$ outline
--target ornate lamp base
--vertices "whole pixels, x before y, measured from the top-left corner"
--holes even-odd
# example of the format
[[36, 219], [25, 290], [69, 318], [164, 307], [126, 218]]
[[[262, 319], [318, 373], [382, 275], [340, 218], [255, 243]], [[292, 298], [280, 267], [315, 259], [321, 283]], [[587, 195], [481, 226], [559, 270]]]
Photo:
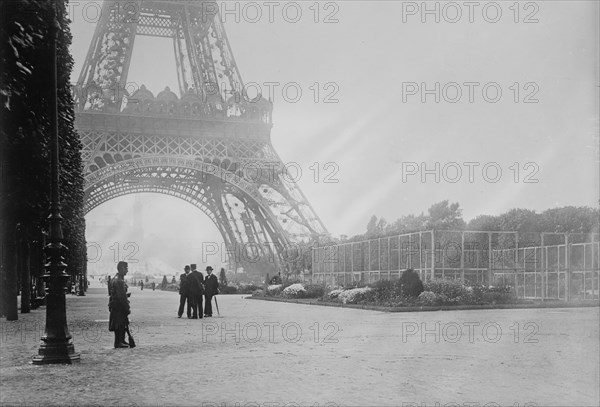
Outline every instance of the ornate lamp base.
[[32, 363], [37, 365], [46, 364], [72, 364], [80, 361], [80, 354], [75, 352], [74, 346], [70, 339], [64, 340], [48, 340], [42, 337], [42, 343], [39, 349], [39, 355], [33, 356]]

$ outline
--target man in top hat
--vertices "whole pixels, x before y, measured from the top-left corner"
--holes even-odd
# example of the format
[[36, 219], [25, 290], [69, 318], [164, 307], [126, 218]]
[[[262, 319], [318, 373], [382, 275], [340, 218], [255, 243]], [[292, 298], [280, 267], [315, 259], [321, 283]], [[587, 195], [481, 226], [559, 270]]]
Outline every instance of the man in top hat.
[[192, 308], [193, 314], [191, 318], [194, 319], [203, 318], [203, 311], [202, 298], [204, 291], [203, 281], [203, 277], [201, 273], [196, 269], [196, 264], [190, 264], [191, 272], [186, 279], [188, 283], [188, 287], [189, 291], [192, 301]]
[[190, 266], [186, 265], [184, 268], [184, 274], [180, 274], [180, 284], [179, 288], [180, 300], [180, 305], [178, 311], [178, 319], [183, 315], [185, 305], [187, 300], [187, 317], [191, 319], [191, 309], [192, 311], [191, 297], [189, 291], [189, 283], [188, 279], [190, 272]]
[[127, 287], [124, 278], [128, 271], [128, 262], [120, 261], [117, 266], [117, 274], [110, 282], [109, 313], [109, 331], [113, 331], [115, 335], [114, 344], [114, 348], [126, 348], [130, 346], [125, 340], [125, 334], [129, 324], [128, 316], [130, 313], [130, 307], [128, 298]]
[[219, 287], [218, 278], [212, 273], [213, 269], [211, 266], [207, 266], [206, 269], [207, 275], [204, 280], [205, 292], [205, 317], [212, 317], [212, 297], [218, 293], [218, 285]]

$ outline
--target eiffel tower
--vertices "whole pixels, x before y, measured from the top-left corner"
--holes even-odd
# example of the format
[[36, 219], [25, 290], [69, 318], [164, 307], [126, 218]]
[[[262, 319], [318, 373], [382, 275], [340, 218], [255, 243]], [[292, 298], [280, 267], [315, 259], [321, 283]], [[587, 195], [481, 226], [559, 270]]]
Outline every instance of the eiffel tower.
[[[189, 0], [153, 1], [107, 1], [103, 3], [102, 12], [75, 89], [76, 127], [82, 139], [85, 180], [85, 213], [113, 198], [133, 193], [150, 192], [165, 194], [185, 200], [204, 212], [216, 225], [230, 255], [235, 254], [235, 261], [242, 265], [268, 255], [279, 265], [289, 254], [290, 247], [311, 237], [329, 234], [273, 147], [270, 140], [272, 103], [259, 95], [251, 100], [244, 94], [244, 86], [214, 1]], [[144, 87], [128, 91], [128, 73], [135, 40], [138, 35], [169, 38], [173, 41], [180, 98], [167, 87], [156, 95]]]

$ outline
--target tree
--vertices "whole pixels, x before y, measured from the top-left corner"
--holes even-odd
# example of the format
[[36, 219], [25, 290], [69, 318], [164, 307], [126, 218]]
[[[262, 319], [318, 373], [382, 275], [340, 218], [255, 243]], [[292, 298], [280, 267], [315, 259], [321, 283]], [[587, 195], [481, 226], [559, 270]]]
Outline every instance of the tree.
[[[2, 251], [10, 254], [1, 259], [2, 279], [6, 281], [1, 298], [10, 302], [10, 319], [16, 319], [16, 269], [30, 266], [32, 270], [42, 271], [42, 259], [37, 254], [44, 239], [42, 232], [47, 226], [50, 197], [50, 163], [49, 99], [53, 92], [49, 66], [51, 62], [49, 51], [53, 40], [49, 35], [50, 12], [54, 2], [36, 0], [0, 1], [0, 43], [4, 45], [0, 49], [0, 124], [1, 183], [0, 206], [0, 244]], [[71, 39], [64, 1], [57, 1], [57, 22], [59, 26], [57, 43], [58, 123], [61, 173], [59, 183], [63, 224], [64, 243], [69, 249], [66, 253], [67, 273], [74, 275], [86, 273], [85, 226], [83, 215], [83, 169], [81, 159], [81, 142], [74, 128], [74, 117], [71, 89], [69, 84], [73, 61], [69, 53]], [[25, 274], [21, 289], [27, 290], [31, 283]], [[22, 260], [17, 263], [16, 255]]]
[[386, 227], [386, 235], [401, 234], [408, 233], [417, 231], [424, 230], [427, 220], [426, 216], [422, 212], [420, 215], [416, 216], [412, 214], [403, 216]]
[[521, 208], [516, 208], [508, 211], [509, 212], [504, 213], [499, 216], [499, 224], [500, 230], [509, 231], [516, 231], [521, 233], [536, 232], [542, 232], [539, 215], [535, 211]]
[[369, 221], [367, 225], [367, 231], [365, 235], [368, 238], [373, 238], [383, 236], [385, 232], [388, 225], [387, 221], [383, 218], [378, 219], [374, 214]]
[[539, 215], [539, 222], [544, 231], [559, 233], [579, 233], [586, 234], [594, 232], [598, 234], [599, 226], [599, 210], [588, 207], [581, 207], [567, 206], [565, 207], [548, 209]]
[[462, 211], [459, 207], [458, 203], [449, 204], [448, 200], [445, 200], [438, 203], [434, 204], [428, 209], [429, 217], [426, 222], [426, 229], [445, 230], [461, 230], [465, 227], [465, 223], [462, 217]]
[[498, 217], [489, 215], [480, 215], [468, 222], [467, 228], [468, 230], [489, 231], [496, 231], [500, 230], [500, 222]]
[[366, 228], [367, 228], [366, 235], [368, 237], [372, 237], [376, 235], [377, 233], [377, 217], [373, 214], [369, 221]]

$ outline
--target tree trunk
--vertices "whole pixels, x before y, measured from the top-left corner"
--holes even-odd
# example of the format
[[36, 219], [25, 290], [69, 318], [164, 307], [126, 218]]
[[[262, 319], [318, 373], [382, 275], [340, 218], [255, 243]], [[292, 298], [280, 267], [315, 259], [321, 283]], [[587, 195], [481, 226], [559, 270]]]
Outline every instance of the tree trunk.
[[25, 239], [21, 244], [20, 260], [21, 272], [21, 313], [29, 313], [31, 308], [30, 309], [31, 299], [31, 253], [29, 240]]
[[6, 254], [6, 266], [5, 270], [6, 282], [4, 285], [5, 306], [5, 313], [7, 321], [18, 320], [17, 288], [17, 259], [16, 246], [13, 241], [7, 239], [6, 246], [7, 251]]

